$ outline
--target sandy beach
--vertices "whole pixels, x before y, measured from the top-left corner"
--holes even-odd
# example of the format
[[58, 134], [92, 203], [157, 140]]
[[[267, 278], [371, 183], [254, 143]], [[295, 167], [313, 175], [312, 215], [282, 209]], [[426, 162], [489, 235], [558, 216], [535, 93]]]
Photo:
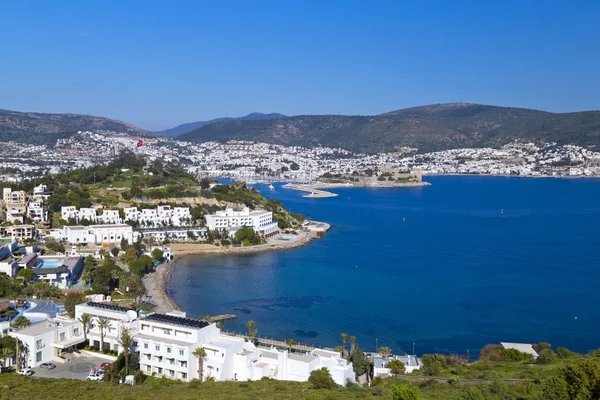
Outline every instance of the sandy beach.
[[174, 261], [171, 262], [160, 264], [156, 267], [156, 271], [144, 277], [142, 280], [146, 288], [147, 296], [152, 303], [156, 305], [155, 312], [160, 313], [166, 313], [175, 310], [179, 310], [178, 306], [174, 303], [167, 293], [167, 285], [171, 271], [173, 267]]
[[207, 244], [193, 243], [174, 243], [169, 246], [175, 251], [175, 260], [167, 263], [160, 264], [156, 267], [156, 271], [144, 277], [143, 282], [146, 288], [148, 298], [156, 307], [154, 311], [158, 313], [164, 313], [180, 309], [168, 295], [167, 288], [170, 274], [177, 258], [183, 255], [200, 254], [237, 254], [290, 249], [306, 245], [315, 237], [313, 233], [302, 231], [293, 239], [286, 241], [278, 239], [283, 235], [278, 235], [269, 239], [267, 244], [245, 247], [235, 247], [231, 246], [225, 247]]

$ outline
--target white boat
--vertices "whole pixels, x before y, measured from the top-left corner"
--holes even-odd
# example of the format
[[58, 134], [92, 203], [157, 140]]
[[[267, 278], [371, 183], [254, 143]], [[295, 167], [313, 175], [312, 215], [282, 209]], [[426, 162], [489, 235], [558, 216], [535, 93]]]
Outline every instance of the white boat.
[[275, 188], [271, 183], [268, 187], [271, 191], [275, 190]]

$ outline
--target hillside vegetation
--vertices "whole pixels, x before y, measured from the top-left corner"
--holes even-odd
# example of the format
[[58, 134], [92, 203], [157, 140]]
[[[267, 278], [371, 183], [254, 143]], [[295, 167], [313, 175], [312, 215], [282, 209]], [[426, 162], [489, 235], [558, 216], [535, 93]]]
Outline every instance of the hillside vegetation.
[[319, 145], [345, 148], [354, 152], [372, 153], [393, 151], [399, 147], [415, 147], [424, 152], [455, 148], [474, 147], [498, 147], [518, 138], [544, 142], [553, 141], [562, 144], [574, 144], [598, 148], [600, 144], [600, 111], [591, 111], [559, 114], [527, 109], [501, 107], [463, 103], [450, 103], [410, 108], [373, 116], [310, 115], [289, 117], [281, 119], [252, 121], [234, 120], [221, 121], [201, 127], [177, 138], [182, 140], [196, 142], [234, 140], [249, 140], [283, 145], [312, 147]]
[[146, 136], [151, 134], [130, 124], [117, 120], [101, 117], [77, 114], [59, 114], [24, 112], [5, 110], [0, 110], [0, 142], [7, 141], [14, 141], [35, 144], [54, 144], [58, 138], [66, 138], [81, 130], [106, 130]]
[[242, 117], [235, 118], [229, 117], [218, 118], [210, 120], [204, 121], [198, 121], [186, 123], [177, 126], [173, 128], [162, 131], [161, 134], [166, 137], [173, 137], [187, 133], [206, 125], [221, 121], [228, 120], [257, 120], [272, 119], [285, 118], [286, 116], [282, 114], [274, 113], [266, 114], [255, 112]]

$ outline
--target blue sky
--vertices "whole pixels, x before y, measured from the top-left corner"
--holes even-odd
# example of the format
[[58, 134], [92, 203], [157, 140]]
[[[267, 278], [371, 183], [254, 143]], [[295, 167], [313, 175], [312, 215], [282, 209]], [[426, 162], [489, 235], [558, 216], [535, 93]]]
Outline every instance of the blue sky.
[[0, 9], [0, 108], [27, 111], [87, 113], [121, 119], [146, 129], [161, 130], [186, 122], [226, 116], [240, 116], [254, 111], [299, 114], [375, 114], [417, 105], [458, 101], [532, 108], [560, 112], [600, 109], [600, 0], [554, 1], [550, 0], [446, 1], [407, 0], [337, 1], [284, 0], [274, 1], [55, 1], [2, 1]]

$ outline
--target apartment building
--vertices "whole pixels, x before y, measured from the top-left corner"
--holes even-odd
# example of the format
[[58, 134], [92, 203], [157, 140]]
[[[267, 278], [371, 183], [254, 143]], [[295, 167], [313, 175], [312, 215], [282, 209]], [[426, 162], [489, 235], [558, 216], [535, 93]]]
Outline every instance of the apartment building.
[[192, 217], [188, 207], [176, 207], [172, 208], [167, 205], [159, 206], [155, 209], [143, 209], [140, 211], [135, 207], [128, 207], [123, 209], [125, 216], [125, 221], [134, 221], [139, 222], [140, 226], [145, 227], [176, 226], [189, 226], [192, 221]]
[[33, 368], [39, 366], [40, 364], [50, 362], [61, 356], [65, 352], [71, 351], [76, 345], [84, 342], [83, 326], [80, 321], [67, 319], [66, 318], [57, 317], [53, 319], [47, 319], [22, 329], [10, 331], [8, 335], [20, 340], [24, 345], [24, 349], [25, 359], [23, 367]]
[[33, 221], [37, 223], [48, 223], [48, 211], [45, 209], [43, 200], [39, 200], [37, 201], [30, 201], [27, 207], [27, 216]]
[[138, 320], [138, 333], [136, 337], [140, 354], [140, 369], [147, 375], [161, 376], [188, 381], [192, 379], [198, 378], [198, 359], [193, 354], [195, 350], [212, 337], [219, 335], [219, 330], [216, 325], [195, 319], [185, 318], [185, 313], [171, 313], [167, 314], [151, 314]]
[[74, 219], [77, 223], [85, 219], [91, 223], [106, 224], [122, 224], [123, 222], [118, 210], [103, 210], [102, 214], [98, 216], [98, 211], [94, 208], [80, 208], [79, 210], [74, 206], [65, 206], [61, 208], [61, 216], [63, 220], [67, 221], [70, 219]]
[[206, 220], [206, 226], [212, 230], [220, 229], [218, 230], [227, 229], [232, 234], [237, 230], [244, 226], [253, 228], [257, 232], [266, 237], [276, 234], [279, 231], [277, 223], [273, 221], [273, 217], [272, 212], [266, 211], [251, 211], [246, 207], [240, 211], [236, 211], [230, 208], [222, 211], [218, 211], [214, 214], [204, 216]]
[[16, 225], [12, 226], [0, 227], [0, 236], [4, 237], [13, 238], [20, 240], [34, 239], [37, 235], [37, 231], [33, 225]]

